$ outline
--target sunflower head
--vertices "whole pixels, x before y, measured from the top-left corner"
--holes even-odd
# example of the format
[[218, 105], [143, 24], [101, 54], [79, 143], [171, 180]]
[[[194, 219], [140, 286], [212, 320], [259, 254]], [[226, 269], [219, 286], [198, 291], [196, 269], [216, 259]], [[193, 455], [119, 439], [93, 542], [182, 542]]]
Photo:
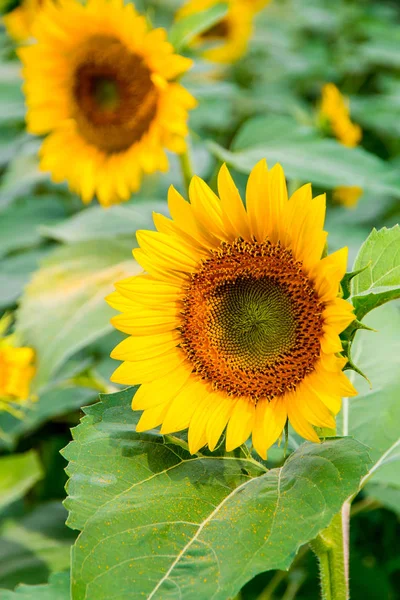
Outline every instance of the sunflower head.
[[0, 338], [0, 411], [4, 410], [16, 416], [21, 415], [17, 405], [20, 405], [29, 399], [29, 393], [30, 383], [35, 373], [34, 360], [34, 352], [32, 348], [26, 347], [15, 347], [12, 342], [12, 336]]
[[149, 30], [145, 19], [137, 14], [132, 4], [124, 6], [120, 0], [89, 0], [86, 6], [74, 1], [45, 5], [35, 22], [34, 33], [36, 43], [19, 51], [24, 65], [25, 89], [28, 108], [27, 119], [29, 132], [40, 134], [48, 134], [41, 149], [41, 168], [49, 171], [56, 182], [67, 180], [71, 189], [81, 195], [84, 202], [89, 202], [95, 194], [104, 206], [130, 198], [131, 193], [139, 188], [142, 175], [159, 170], [166, 172], [168, 165], [165, 148], [179, 153], [185, 150], [188, 110], [196, 105], [193, 97], [180, 85], [172, 81], [191, 66], [190, 60], [175, 54], [162, 29]]
[[350, 147], [356, 147], [362, 138], [362, 131], [359, 125], [352, 123], [350, 117], [349, 102], [340, 92], [334, 84], [329, 83], [323, 86], [322, 93], [322, 97], [320, 109], [320, 117], [328, 126], [337, 139], [344, 145]]
[[284, 174], [279, 164], [269, 171], [263, 160], [250, 173], [246, 193], [246, 209], [226, 167], [221, 168], [218, 179], [218, 197], [200, 178], [194, 177], [189, 188], [190, 204], [171, 187], [168, 199], [171, 219], [155, 214], [156, 232], [141, 231], [136, 234], [140, 247], [133, 254], [147, 273], [119, 282], [107, 301], [122, 314], [113, 318], [114, 326], [130, 336], [114, 349], [112, 356], [123, 361], [111, 379], [122, 384], [142, 384], [133, 399], [132, 409], [144, 410], [136, 429], [141, 431], [161, 425], [161, 433], [169, 433], [188, 428], [189, 449], [193, 454], [206, 444], [213, 451], [226, 427], [226, 446], [228, 451], [242, 444], [251, 434], [254, 447], [262, 457], [281, 434], [288, 418], [296, 431], [306, 439], [320, 441], [313, 426], [335, 428], [334, 416], [340, 410], [341, 396], [357, 393], [342, 371], [346, 359], [339, 356], [342, 349], [339, 333], [354, 319], [351, 305], [339, 297], [340, 282], [346, 270], [347, 248], [323, 257], [326, 239], [324, 230], [325, 196], [312, 198], [311, 185], [304, 185], [288, 199]]
[[[257, 10], [250, 0], [227, 0], [228, 11], [225, 17], [200, 35], [193, 41], [193, 45], [202, 49], [202, 56], [207, 60], [219, 63], [232, 63], [236, 61], [246, 52], [249, 40], [251, 38], [253, 27], [253, 19], [254, 15]], [[220, 0], [190, 0], [177, 12], [176, 19], [178, 20], [205, 10], [220, 3]]]

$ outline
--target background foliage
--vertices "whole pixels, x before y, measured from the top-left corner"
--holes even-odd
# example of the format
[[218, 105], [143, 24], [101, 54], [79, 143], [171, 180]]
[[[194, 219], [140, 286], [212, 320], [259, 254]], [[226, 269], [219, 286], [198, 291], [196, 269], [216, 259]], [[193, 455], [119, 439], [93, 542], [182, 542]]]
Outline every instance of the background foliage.
[[[255, 32], [246, 56], [226, 70], [199, 59], [183, 81], [200, 102], [190, 119], [194, 171], [215, 185], [216, 169], [222, 159], [230, 165], [241, 190], [252, 165], [265, 156], [270, 166], [281, 161], [288, 178], [289, 189], [311, 180], [315, 194], [328, 191], [329, 251], [349, 245], [349, 270], [366, 269], [352, 280], [348, 289], [359, 319], [377, 331], [358, 330], [351, 347], [352, 360], [372, 383], [351, 372], [360, 396], [346, 401], [338, 423], [338, 436], [320, 447], [304, 444], [290, 433], [290, 457], [283, 466], [283, 448], [273, 448], [265, 465], [241, 453], [190, 457], [183, 437], [165, 439], [156, 432], [133, 434], [138, 415], [128, 409], [133, 390], [120, 392], [108, 379], [115, 365], [108, 355], [121, 336], [108, 325], [113, 312], [103, 301], [115, 281], [138, 271], [131, 255], [137, 229], [152, 227], [151, 211], [166, 213], [166, 190], [171, 182], [182, 191], [178, 162], [172, 155], [170, 173], [147, 178], [141, 190], [126, 204], [105, 211], [94, 203], [87, 208], [63, 186], [52, 185], [47, 174], [38, 171], [38, 141], [24, 131], [25, 110], [15, 46], [3, 30], [0, 35], [0, 315], [11, 310], [21, 339], [37, 351], [38, 370], [33, 386], [38, 398], [21, 420], [0, 412], [0, 600], [67, 600], [71, 545], [73, 599], [154, 597], [164, 599], [189, 598], [194, 585], [202, 583], [196, 598], [225, 599], [241, 592], [241, 600], [311, 600], [319, 597], [315, 560], [306, 543], [327, 525], [346, 497], [357, 493], [361, 477], [365, 485], [353, 503], [351, 533], [351, 596], [354, 600], [398, 598], [399, 554], [394, 551], [400, 531], [400, 445], [398, 426], [400, 419], [400, 317], [397, 304], [382, 304], [400, 295], [400, 236], [397, 224], [400, 212], [400, 10], [397, 2], [358, 0], [277, 0], [257, 16]], [[347, 149], [320, 129], [317, 109], [322, 85], [332, 80], [350, 99], [352, 119], [364, 128], [361, 147]], [[171, 26], [178, 1], [138, 2], [137, 6], [155, 24], [167, 27], [178, 50], [190, 54], [190, 38], [227, 9], [223, 7], [184, 26]], [[355, 208], [349, 209], [334, 202], [332, 191], [337, 186], [360, 186], [364, 192]], [[68, 462], [68, 499], [63, 508], [66, 458]], [[254, 498], [263, 499], [263, 512]], [[168, 578], [162, 575], [173, 561]]]

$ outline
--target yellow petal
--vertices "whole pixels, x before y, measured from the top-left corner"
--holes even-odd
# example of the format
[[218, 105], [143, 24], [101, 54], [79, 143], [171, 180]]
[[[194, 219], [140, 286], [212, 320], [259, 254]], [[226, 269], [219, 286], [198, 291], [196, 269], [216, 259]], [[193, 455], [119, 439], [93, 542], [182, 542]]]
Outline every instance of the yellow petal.
[[255, 415], [255, 405], [252, 401], [245, 398], [240, 398], [234, 407], [227, 427], [226, 442], [226, 449], [228, 452], [243, 444], [249, 437], [253, 427]]
[[220, 197], [223, 214], [224, 225], [229, 233], [232, 240], [239, 237], [250, 242], [251, 237], [247, 214], [238, 190], [225, 164], [219, 169], [218, 178], [218, 192]]
[[222, 210], [219, 199], [204, 181], [195, 175], [190, 182], [189, 193], [192, 209], [196, 219], [202, 224], [204, 228], [212, 233], [216, 238], [224, 240], [229, 240], [225, 230], [222, 215]]
[[238, 400], [219, 392], [214, 392], [212, 399], [215, 408], [210, 415], [206, 428], [206, 435], [209, 449], [213, 451], [217, 445], [222, 433], [225, 428], [234, 408], [234, 407]]
[[280, 240], [285, 229], [284, 216], [288, 198], [285, 175], [283, 170], [280, 164], [276, 164], [268, 173], [268, 195], [265, 199], [267, 216], [266, 219], [266, 228], [263, 234], [268, 236], [272, 243], [276, 243]]
[[133, 385], [150, 382], [161, 378], [174, 370], [186, 360], [186, 357], [180, 349], [174, 347], [174, 349], [160, 356], [151, 359], [132, 362], [125, 362], [120, 365], [112, 375], [110, 379], [114, 382], [127, 385]]
[[182, 363], [171, 372], [164, 376], [150, 383], [142, 384], [137, 391], [132, 400], [132, 410], [144, 410], [156, 405], [166, 402], [170, 402], [175, 397], [182, 387], [188, 380], [192, 372], [192, 368], [190, 363], [187, 361]]
[[297, 433], [305, 439], [318, 443], [321, 442], [317, 434], [309, 422], [304, 417], [299, 407], [298, 398], [295, 392], [288, 392], [284, 397], [288, 413], [288, 417], [291, 424]]
[[266, 459], [267, 455], [267, 451], [275, 442], [281, 434], [285, 425], [287, 418], [287, 411], [285, 403], [282, 398], [276, 398], [270, 401], [263, 399], [257, 403], [255, 419], [252, 436], [252, 442], [255, 449], [262, 458]]
[[162, 425], [161, 432], [166, 434], [183, 430], [187, 428], [196, 409], [201, 403], [203, 399], [208, 393], [207, 386], [200, 378], [193, 378], [186, 383], [171, 403]]
[[323, 325], [323, 335], [321, 339], [321, 347], [322, 351], [326, 354], [335, 353], [341, 352], [343, 348], [342, 347], [342, 343], [339, 336], [334, 328], [328, 325]]
[[300, 385], [296, 390], [296, 405], [306, 421], [317, 427], [326, 427], [332, 429], [336, 429], [336, 424], [335, 420], [323, 402], [312, 392], [310, 388]]
[[173, 330], [164, 333], [140, 337], [129, 337], [118, 344], [111, 353], [111, 358], [124, 361], [132, 361], [148, 359], [164, 354], [178, 345], [181, 337], [180, 331]]
[[169, 406], [169, 402], [164, 402], [164, 403], [154, 406], [144, 411], [137, 424], [136, 429], [137, 432], [141, 432], [152, 429], [158, 426], [162, 423]]
[[188, 437], [189, 449], [192, 454], [196, 453], [202, 447], [207, 443], [206, 429], [212, 414], [215, 407], [213, 400], [213, 396], [209, 385], [206, 389], [206, 395], [203, 397], [195, 411], [190, 422]]
[[135, 248], [132, 253], [135, 259], [142, 267], [146, 271], [156, 279], [170, 283], [172, 282], [182, 286], [186, 278], [186, 273], [181, 271], [175, 270], [171, 268], [166, 268], [153, 259], [140, 248]]
[[138, 242], [142, 250], [148, 254], [150, 260], [154, 262], [155, 266], [175, 269], [176, 271], [192, 272], [197, 266], [200, 258], [193, 249], [186, 245], [184, 242], [165, 234], [157, 232], [140, 230], [136, 234]]
[[255, 237], [257, 241], [261, 242], [265, 240], [266, 234], [269, 229], [269, 225], [267, 222], [267, 206], [269, 202], [268, 168], [265, 158], [256, 164], [249, 176], [246, 189], [246, 205], [251, 235]]

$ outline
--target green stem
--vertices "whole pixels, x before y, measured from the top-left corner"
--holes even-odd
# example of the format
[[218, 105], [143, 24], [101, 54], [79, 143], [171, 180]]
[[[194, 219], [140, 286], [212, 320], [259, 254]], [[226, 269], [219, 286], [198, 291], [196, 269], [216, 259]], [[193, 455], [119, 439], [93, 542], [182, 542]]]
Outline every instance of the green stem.
[[186, 146], [185, 152], [179, 155], [179, 158], [182, 176], [184, 186], [186, 193], [188, 193], [189, 187], [190, 182], [193, 176], [188, 146]]
[[322, 600], [348, 600], [349, 596], [348, 579], [349, 523], [350, 504], [346, 502], [343, 506], [341, 512], [334, 517], [330, 525], [317, 536], [317, 538], [310, 543], [312, 549], [318, 558], [321, 582]]

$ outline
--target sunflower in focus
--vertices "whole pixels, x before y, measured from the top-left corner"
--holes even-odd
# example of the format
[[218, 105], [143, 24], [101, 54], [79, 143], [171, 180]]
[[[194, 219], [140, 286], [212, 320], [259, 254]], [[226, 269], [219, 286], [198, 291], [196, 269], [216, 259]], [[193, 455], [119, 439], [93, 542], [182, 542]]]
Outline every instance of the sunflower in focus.
[[174, 188], [170, 189], [168, 200], [172, 220], [155, 213], [154, 220], [157, 231], [138, 231], [139, 247], [133, 255], [147, 273], [116, 283], [116, 291], [108, 297], [109, 304], [122, 313], [112, 319], [114, 327], [130, 335], [112, 351], [112, 358], [124, 361], [113, 374], [112, 381], [124, 384], [142, 384], [132, 401], [132, 409], [143, 411], [136, 431], [144, 431], [161, 425], [161, 433], [167, 434], [188, 428], [189, 450], [194, 453], [207, 444], [210, 450], [215, 449], [226, 427], [226, 450], [230, 451], [244, 443], [251, 435], [254, 448], [264, 459], [269, 447], [280, 437], [288, 419], [302, 437], [317, 442], [319, 438], [313, 426], [334, 428], [342, 396], [353, 396], [357, 393], [342, 371], [347, 359], [340, 357], [342, 347], [339, 334], [355, 319], [352, 306], [340, 297], [340, 283], [346, 271], [347, 248], [323, 257], [327, 237], [324, 231], [325, 195], [312, 199], [311, 185], [304, 185], [288, 199], [285, 177], [280, 164], [269, 171], [264, 160], [252, 169], [247, 185], [245, 207], [226, 166], [221, 167], [218, 178], [218, 197], [198, 176], [192, 179], [189, 191], [190, 204]]
[[22, 0], [18, 6], [6, 14], [2, 18], [3, 22], [8, 33], [16, 42], [21, 42], [27, 40], [31, 35], [33, 24], [43, 4], [43, 0]]
[[349, 104], [347, 99], [343, 96], [334, 84], [330, 83], [323, 86], [322, 93], [322, 100], [320, 110], [321, 118], [326, 121], [337, 139], [344, 145], [350, 147], [356, 147], [362, 138], [362, 131], [359, 125], [352, 123], [350, 116]]
[[[221, 63], [231, 63], [236, 61], [245, 53], [253, 31], [253, 21], [255, 13], [270, 2], [263, 0], [259, 2], [250, 0], [227, 0], [228, 11], [225, 17], [209, 29], [205, 31], [194, 40], [193, 45], [198, 47], [205, 48], [201, 55], [209, 61]], [[181, 7], [176, 16], [177, 21], [189, 16], [208, 9], [215, 5], [220, 4], [220, 0], [190, 0]]]
[[124, 6], [121, 0], [89, 0], [87, 4], [65, 0], [55, 4], [46, 4], [35, 21], [33, 33], [38, 43], [18, 51], [24, 65], [25, 90], [28, 108], [27, 117], [28, 130], [36, 135], [48, 134], [41, 148], [41, 168], [50, 172], [55, 183], [67, 180], [71, 189], [81, 195], [85, 203], [89, 203], [95, 194], [103, 206], [130, 199], [130, 195], [139, 188], [143, 173], [168, 170], [168, 162], [165, 149], [180, 153], [185, 150], [188, 110], [195, 106], [195, 100], [181, 85], [172, 81], [191, 67], [191, 61], [174, 53], [163, 29], [149, 30], [145, 18], [137, 14], [132, 4]]
[[[5, 337], [0, 337], [0, 411], [4, 410], [18, 417], [21, 414], [17, 407], [30, 399], [30, 383], [35, 373], [34, 360], [34, 352], [32, 348], [26, 347], [16, 347], [14, 343], [15, 341], [13, 334]], [[0, 319], [0, 333], [3, 333], [8, 324], [8, 319]]]

